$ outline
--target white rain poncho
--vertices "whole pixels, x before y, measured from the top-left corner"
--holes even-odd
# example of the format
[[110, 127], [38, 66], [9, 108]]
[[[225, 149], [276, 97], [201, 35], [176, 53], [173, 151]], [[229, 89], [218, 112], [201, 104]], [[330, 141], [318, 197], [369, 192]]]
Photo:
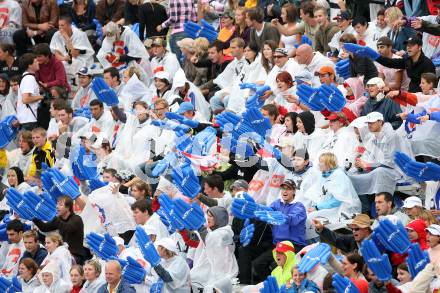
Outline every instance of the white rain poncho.
[[400, 151], [412, 156], [411, 149], [408, 142], [398, 136], [389, 123], [385, 123], [381, 132], [374, 134], [370, 132], [365, 128], [360, 128], [361, 137], [364, 144], [365, 151], [360, 158], [369, 164], [374, 169], [367, 173], [355, 173], [349, 175], [358, 194], [375, 194], [381, 192], [388, 192], [393, 194], [395, 190], [396, 184], [399, 180], [409, 180], [395, 165], [393, 156], [396, 151]]
[[151, 78], [153, 77], [155, 73], [162, 71], [166, 72], [170, 75], [171, 79], [171, 83], [172, 82], [175, 75], [179, 69], [181, 69], [179, 62], [175, 54], [172, 53], [167, 51], [162, 57], [154, 57], [151, 61], [151, 67], [153, 75]]
[[[69, 293], [72, 287], [71, 283], [68, 283], [59, 277], [59, 270], [58, 266], [54, 263], [50, 263], [45, 266], [44, 267], [39, 274], [39, 277], [41, 285], [34, 290], [33, 293]], [[53, 278], [53, 282], [50, 286], [46, 286], [43, 281], [42, 274], [44, 273], [48, 273], [52, 274]]]
[[119, 96], [119, 106], [123, 107], [125, 111], [131, 111], [133, 107], [133, 103], [137, 101], [143, 101], [150, 105], [151, 105], [154, 93], [141, 81], [139, 79], [135, 73], [132, 76], [122, 89]]
[[13, 96], [9, 94], [10, 95], [3, 96], [5, 95], [0, 95], [0, 120], [2, 120], [6, 118], [7, 116], [16, 114], [16, 110], [14, 104]]
[[[185, 259], [181, 256], [177, 255], [167, 260], [162, 259], [160, 263], [165, 270], [169, 273], [173, 281], [172, 282], [164, 283], [164, 287], [162, 289], [161, 293], [186, 293], [190, 292], [190, 271]], [[153, 275], [156, 275], [155, 271]]]
[[115, 194], [111, 192], [110, 187], [107, 185], [92, 192], [88, 197], [91, 204], [98, 208], [100, 215], [101, 223], [107, 232], [113, 236], [124, 233], [124, 232], [135, 229], [135, 223], [133, 218], [131, 209], [123, 194], [118, 192]]
[[[89, 40], [86, 33], [72, 26], [72, 35], [70, 38], [70, 40], [74, 49], [82, 51], [85, 51], [85, 54], [81, 54], [77, 57], [73, 57], [70, 63], [66, 61], [62, 62], [66, 70], [66, 74], [72, 78], [74, 78], [75, 74], [83, 67], [88, 67], [93, 64], [93, 57], [95, 53]], [[52, 53], [59, 52], [64, 56], [68, 55], [66, 41], [60, 31], [57, 31], [53, 36], [50, 44], [50, 48]]]
[[71, 105], [74, 110], [89, 106], [89, 104], [92, 100], [97, 99], [96, 95], [95, 94], [91, 88], [91, 83], [86, 87], [79, 87], [73, 98], [72, 103]]
[[178, 87], [183, 86], [183, 84], [188, 83], [190, 87], [188, 92], [184, 98], [184, 102], [191, 102], [194, 106], [195, 111], [201, 115], [205, 121], [209, 121], [211, 115], [210, 104], [208, 103], [198, 87], [193, 84], [192, 82], [188, 81], [183, 70], [179, 68], [173, 79], [172, 93], [178, 94]]
[[209, 229], [204, 242], [199, 234], [200, 241], [198, 246], [195, 251], [193, 261], [193, 267], [191, 270], [191, 282], [193, 287], [202, 288], [216, 284], [221, 280], [232, 282], [232, 279], [236, 277], [238, 273], [238, 267], [234, 253], [235, 247], [233, 240], [234, 233], [228, 223], [229, 218], [226, 209], [219, 207], [213, 207], [209, 209], [214, 217], [216, 226], [221, 226], [213, 230]]
[[321, 176], [319, 181], [317, 182], [305, 193], [303, 198], [298, 198], [295, 200], [302, 202], [307, 209], [319, 203], [325, 202], [332, 198], [333, 198], [341, 202], [339, 206], [334, 208], [318, 210], [310, 213], [308, 213], [306, 227], [307, 239], [313, 238], [316, 235], [311, 223], [311, 220], [317, 217], [323, 217], [328, 219], [330, 224], [336, 224], [347, 219], [351, 219], [352, 215], [361, 212], [361, 203], [357, 194], [348, 176], [340, 169], [335, 169], [329, 177], [325, 178]]
[[344, 167], [348, 163], [354, 163], [356, 156], [356, 148], [359, 144], [358, 140], [353, 128], [349, 127], [343, 127], [335, 133], [333, 132], [329, 135], [328, 135], [326, 140], [319, 151], [314, 160], [314, 165], [318, 167], [319, 160], [319, 156], [323, 153], [330, 152], [335, 154], [338, 160], [337, 162], [339, 167]]
[[82, 196], [82, 200], [84, 200], [85, 204], [84, 208], [82, 210], [78, 215], [82, 218], [84, 226], [84, 234], [86, 235], [92, 232], [103, 234], [106, 232], [104, 228], [104, 220], [102, 216], [103, 212], [99, 210], [102, 209], [95, 204], [92, 204], [89, 200], [87, 196]]
[[1, 2], [0, 3], [0, 43], [14, 44], [13, 39], [13, 35], [17, 30], [21, 28], [22, 22], [22, 10], [21, 6], [17, 1], [11, 0], [6, 0]]
[[53, 266], [57, 271], [57, 277], [65, 282], [69, 284], [71, 283], [70, 278], [70, 270], [72, 266], [73, 259], [68, 249], [67, 243], [63, 243], [65, 244], [56, 248], [52, 253], [48, 254], [42, 262], [41, 266]]
[[317, 168], [313, 167], [311, 163], [308, 164], [311, 165], [304, 170], [305, 171], [299, 172], [290, 172], [287, 174], [285, 180], [290, 179], [294, 181], [296, 185], [296, 190], [295, 194], [296, 194], [294, 201], [296, 202], [298, 198], [302, 198], [308, 191], [320, 178], [321, 174]]
[[319, 151], [327, 140], [329, 136], [328, 130], [324, 130], [320, 128], [316, 128], [311, 134], [305, 134], [299, 131], [293, 136], [293, 145], [295, 149], [305, 149], [308, 151], [311, 161], [315, 160]]
[[[257, 55], [254, 61], [248, 66], [244, 67], [241, 74], [243, 77], [239, 83], [254, 83], [263, 84], [267, 78], [267, 74], [261, 62], [261, 56]], [[246, 109], [245, 105], [247, 98], [251, 95], [251, 91], [248, 89], [240, 89], [239, 87], [235, 87], [230, 93], [230, 97], [226, 106], [226, 110], [232, 111], [236, 113], [243, 113]]]
[[[409, 133], [409, 134], [405, 132], [405, 123], [396, 131], [402, 135], [402, 136], [410, 142], [412, 151], [414, 156], [418, 156], [422, 155], [436, 158], [440, 157], [440, 123], [436, 121], [429, 120], [421, 124], [414, 125], [414, 127], [409, 128], [413, 131]], [[440, 96], [436, 95], [424, 103], [418, 104], [414, 111], [416, 114], [421, 112], [424, 110], [433, 112], [434, 111], [438, 111], [440, 108]]]
[[275, 65], [269, 73], [266, 80], [266, 85], [270, 86], [275, 95], [278, 92], [276, 80], [277, 75], [281, 72], [286, 71], [291, 75], [294, 81], [296, 73], [303, 71], [302, 70], [301, 66], [294, 59], [290, 58], [282, 67], [279, 67]]
[[96, 135], [99, 140], [105, 138], [110, 140], [115, 122], [111, 114], [108, 110], [104, 110], [103, 114], [96, 120], [95, 118], [92, 118], [89, 123], [82, 127], [76, 134], [73, 139], [85, 135], [90, 132]]
[[103, 67], [105, 69], [110, 67], [114, 67], [120, 70], [124, 69], [132, 65], [137, 64], [136, 61], [131, 61], [127, 64], [120, 62], [116, 62], [112, 63], [107, 60], [107, 55], [110, 54], [113, 56], [127, 55], [134, 58], [141, 59], [148, 59], [149, 55], [144, 45], [133, 31], [128, 26], [124, 26], [123, 31], [118, 40], [113, 40], [106, 37], [104, 39], [101, 48], [97, 54], [97, 58]]

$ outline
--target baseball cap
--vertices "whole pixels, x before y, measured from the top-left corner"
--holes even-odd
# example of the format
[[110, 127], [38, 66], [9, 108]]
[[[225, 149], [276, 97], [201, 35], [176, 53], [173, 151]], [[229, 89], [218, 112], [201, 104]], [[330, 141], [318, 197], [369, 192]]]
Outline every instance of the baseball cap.
[[290, 189], [296, 189], [296, 185], [294, 181], [290, 179], [286, 179], [281, 185], [280, 187], [283, 187], [284, 186]]
[[284, 253], [289, 251], [294, 252], [295, 252], [295, 250], [293, 244], [289, 241], [282, 241], [277, 243], [275, 249], [276, 252], [280, 252]]
[[188, 102], [184, 102], [182, 103], [181, 103], [176, 113], [178, 114], [182, 114], [188, 111], [194, 111], [194, 105], [193, 107], [192, 103]]
[[392, 41], [389, 37], [385, 36], [384, 36], [380, 38], [379, 38], [377, 42], [377, 46], [383, 45], [384, 46], [392, 46], [393, 42]]
[[168, 250], [173, 252], [177, 254], [179, 252], [177, 248], [176, 242], [172, 239], [168, 237], [164, 237], [166, 238], [162, 238], [156, 241], [155, 244], [156, 247], [161, 246]]
[[166, 40], [164, 38], [158, 37], [154, 37], [156, 38], [153, 38], [152, 46], [157, 46], [166, 47]]
[[427, 231], [431, 234], [436, 236], [440, 236], [440, 225], [435, 224], [431, 224], [427, 229], [426, 227], [426, 231]]
[[168, 80], [166, 81], [170, 81], [170, 74], [167, 72], [163, 71], [159, 71], [155, 73], [154, 78], [163, 79]]
[[242, 179], [239, 179], [235, 181], [230, 187], [232, 189], [234, 188], [239, 189], [237, 188], [245, 189], [247, 190], [249, 186], [247, 182], [246, 181]]
[[288, 56], [288, 50], [285, 48], [277, 48], [276, 50], [275, 48], [275, 53], [277, 53], [281, 54], [285, 56]]
[[382, 78], [378, 77], [374, 77], [369, 80], [368, 81], [366, 85], [368, 86], [369, 85], [375, 85], [379, 87], [380, 88], [386, 87], [385, 86], [385, 84]]
[[422, 46], [423, 44], [423, 42], [421, 38], [417, 37], [412, 37], [408, 39], [409, 40], [404, 41], [404, 45], [409, 45], [407, 44], [414, 45], [418, 45]]
[[87, 76], [91, 76], [93, 75], [91, 71], [91, 69], [90, 71], [87, 67], [83, 67], [79, 69], [77, 73], [78, 75]]
[[378, 112], [370, 112], [366, 117], [366, 123], [372, 123], [380, 120], [384, 121], [384, 119], [383, 114], [382, 114]]
[[366, 228], [371, 227], [371, 219], [368, 215], [364, 214], [360, 214], [356, 216], [355, 216], [352, 221], [348, 226], [350, 227], [352, 226], [356, 226], [360, 228]]
[[335, 18], [334, 16], [333, 20], [348, 20], [352, 19], [350, 15], [347, 11], [346, 11], [339, 13]]
[[405, 208], [412, 208], [417, 206], [419, 207], [423, 207], [422, 201], [419, 197], [413, 196], [412, 196], [405, 199], [402, 207]]
[[343, 112], [337, 112], [339, 113], [333, 112], [325, 118], [325, 119], [329, 121], [340, 121], [342, 124], [347, 125], [349, 124], [349, 122], [346, 116]]
[[335, 71], [333, 67], [331, 66], [325, 66], [321, 67], [316, 73], [315, 71], [315, 75], [317, 75], [330, 74], [335, 75]]

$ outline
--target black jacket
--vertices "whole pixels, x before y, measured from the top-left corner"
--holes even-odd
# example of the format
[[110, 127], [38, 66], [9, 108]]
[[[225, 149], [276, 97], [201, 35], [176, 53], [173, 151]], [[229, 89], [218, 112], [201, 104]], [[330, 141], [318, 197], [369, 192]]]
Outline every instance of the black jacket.
[[341, 250], [345, 253], [355, 252], [359, 250], [359, 247], [354, 238], [352, 234], [343, 234], [337, 233], [328, 229], [328, 228], [324, 227], [322, 231], [318, 233], [321, 241], [329, 244], [332, 245]]
[[350, 70], [351, 74], [353, 77], [364, 76], [364, 83], [365, 85], [369, 79], [370, 81], [370, 79], [378, 76], [378, 71], [372, 60], [368, 57], [354, 56], [355, 57], [350, 57]]
[[421, 91], [420, 85], [421, 79], [421, 73], [429, 72], [436, 74], [435, 67], [430, 59], [425, 56], [422, 52], [418, 60], [415, 62], [409, 57], [406, 55], [402, 58], [389, 58], [380, 56], [376, 61], [386, 67], [400, 69], [406, 69], [408, 77], [410, 78], [409, 91], [414, 93]]
[[378, 112], [383, 114], [385, 122], [389, 122], [392, 125], [393, 129], [398, 129], [402, 123], [401, 118], [396, 116], [402, 112], [400, 105], [388, 98], [383, 98], [382, 100], [378, 101], [374, 99], [369, 98], [365, 104], [361, 112], [361, 116], [365, 116], [372, 112]]
[[43, 261], [46, 257], [48, 253], [46, 249], [40, 246], [39, 246], [35, 254], [33, 255], [27, 251], [24, 252], [22, 258], [22, 259], [26, 258], [30, 258], [34, 260], [37, 264], [39, 267]]
[[77, 256], [84, 256], [86, 253], [83, 246], [84, 234], [84, 226], [83, 221], [81, 217], [75, 214], [71, 214], [67, 219], [63, 219], [59, 217], [55, 217], [52, 221], [45, 223], [38, 219], [33, 219], [33, 221], [38, 228], [43, 232], [48, 232], [53, 231], [58, 229], [59, 233], [62, 237], [65, 242], [68, 243], [69, 249], [72, 255]]

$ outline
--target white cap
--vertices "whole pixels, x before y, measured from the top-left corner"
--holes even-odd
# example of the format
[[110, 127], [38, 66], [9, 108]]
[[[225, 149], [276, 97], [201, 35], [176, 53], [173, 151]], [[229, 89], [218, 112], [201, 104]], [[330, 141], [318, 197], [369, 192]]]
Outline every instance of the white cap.
[[162, 238], [155, 242], [155, 245], [156, 247], [161, 246], [168, 250], [177, 254], [179, 251], [178, 252], [176, 241], [170, 238], [166, 237], [167, 238]]
[[117, 236], [113, 236], [115, 237], [111, 237], [115, 240], [117, 246], [121, 245], [124, 246], [124, 241], [121, 237]]
[[163, 71], [159, 71], [155, 73], [154, 78], [165, 79], [169, 81], [170, 81], [170, 74], [167, 72]]
[[349, 126], [354, 127], [360, 129], [364, 127], [365, 127], [366, 120], [366, 116], [363, 116], [359, 117], [352, 121]]
[[367, 87], [369, 85], [375, 85], [379, 87], [380, 88], [386, 87], [385, 86], [385, 84], [382, 78], [378, 77], [373, 77], [375, 78], [371, 78], [367, 83]]
[[426, 227], [426, 231], [427, 231], [431, 234], [436, 236], [440, 236], [440, 225], [435, 224], [431, 224], [427, 229]]
[[370, 123], [375, 122], [379, 120], [384, 121], [384, 118], [382, 113], [376, 112], [370, 112], [366, 117], [366, 123]]
[[419, 207], [423, 207], [422, 201], [419, 197], [413, 196], [412, 196], [405, 199], [402, 207], [405, 208], [412, 208], [417, 206]]

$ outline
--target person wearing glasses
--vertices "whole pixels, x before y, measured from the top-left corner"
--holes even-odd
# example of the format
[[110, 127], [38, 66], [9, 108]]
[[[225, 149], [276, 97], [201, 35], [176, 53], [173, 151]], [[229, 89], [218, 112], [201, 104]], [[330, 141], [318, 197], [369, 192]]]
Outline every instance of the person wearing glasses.
[[343, 234], [335, 232], [325, 227], [325, 224], [318, 219], [312, 219], [312, 223], [316, 231], [319, 236], [321, 242], [324, 242], [334, 246], [339, 249], [344, 253], [358, 251], [363, 240], [369, 238], [372, 232], [371, 225], [371, 220], [369, 216], [365, 214], [360, 214], [353, 218], [352, 222], [348, 226], [351, 230], [353, 234]]
[[277, 86], [276, 78], [279, 73], [283, 71], [287, 71], [292, 77], [295, 77], [296, 73], [302, 71], [300, 65], [293, 58], [289, 58], [288, 54], [288, 50], [284, 48], [277, 48], [273, 55], [273, 59], [274, 65], [272, 69], [269, 73], [267, 78], [266, 85], [269, 85], [275, 93]]

